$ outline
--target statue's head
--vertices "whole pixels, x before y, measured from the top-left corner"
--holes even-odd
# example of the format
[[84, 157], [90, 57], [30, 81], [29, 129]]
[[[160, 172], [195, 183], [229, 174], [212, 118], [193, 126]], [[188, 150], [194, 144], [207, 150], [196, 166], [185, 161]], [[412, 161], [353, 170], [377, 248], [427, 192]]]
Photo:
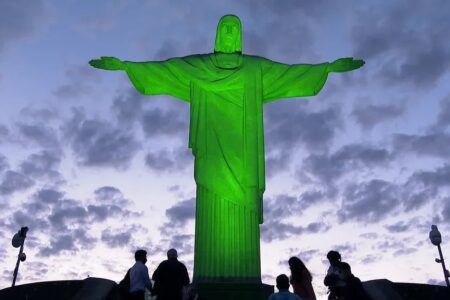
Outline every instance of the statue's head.
[[233, 15], [224, 15], [220, 20], [218, 24], [215, 43], [215, 52], [230, 53], [242, 52], [242, 35], [241, 24], [240, 20], [237, 16]]

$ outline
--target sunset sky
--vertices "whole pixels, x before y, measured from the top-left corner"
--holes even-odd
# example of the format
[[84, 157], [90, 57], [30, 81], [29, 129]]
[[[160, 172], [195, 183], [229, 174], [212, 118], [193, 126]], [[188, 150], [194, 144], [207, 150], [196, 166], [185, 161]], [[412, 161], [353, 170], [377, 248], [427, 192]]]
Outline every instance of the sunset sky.
[[100, 1], [0, 0], [0, 289], [10, 286], [18, 250], [11, 246], [11, 238], [23, 225], [30, 228], [25, 245], [27, 261], [21, 264], [18, 284], [51, 280], [83, 279], [89, 276], [120, 280], [134, 261], [133, 254], [137, 248], [147, 249], [149, 258], [147, 265], [152, 273], [169, 248], [177, 248], [192, 277], [194, 238], [195, 184], [193, 177], [193, 157], [188, 148], [189, 104], [167, 96], [142, 96], [133, 87], [125, 73], [104, 71], [90, 67], [87, 61], [102, 56], [113, 56], [130, 61], [150, 61], [213, 51], [217, 22], [223, 14], [238, 14], [243, 25], [243, 52], [285, 63], [322, 63], [345, 57], [364, 59], [367, 65], [355, 72], [330, 74], [324, 88], [317, 97], [278, 100], [264, 106], [266, 161], [265, 223], [261, 226], [262, 282], [275, 285], [275, 276], [289, 272], [287, 261], [290, 256], [299, 256], [311, 271], [316, 292], [323, 300], [326, 290], [322, 283], [328, 264], [325, 256], [330, 249], [338, 250], [360, 280], [386, 278], [393, 281], [444, 284], [441, 266], [434, 262], [438, 250], [428, 240], [431, 224], [436, 224], [443, 235], [443, 255], [450, 259], [450, 45], [450, 2], [445, 0], [360, 1], [230, 0], [226, 1], [186, 0], [154, 1], [122, 0]]

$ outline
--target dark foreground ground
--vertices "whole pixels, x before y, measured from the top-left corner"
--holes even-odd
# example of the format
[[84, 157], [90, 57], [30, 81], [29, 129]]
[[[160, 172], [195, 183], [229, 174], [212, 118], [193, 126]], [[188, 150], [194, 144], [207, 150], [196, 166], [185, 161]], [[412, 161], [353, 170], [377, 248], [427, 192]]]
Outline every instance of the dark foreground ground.
[[[88, 278], [83, 280], [42, 282], [20, 285], [13, 288], [6, 288], [0, 291], [0, 300], [122, 300], [119, 292], [116, 283], [110, 280], [98, 278]], [[373, 300], [450, 300], [450, 288], [432, 285], [407, 283], [395, 283], [384, 279], [367, 281], [363, 283], [366, 290]], [[242, 300], [240, 299], [235, 299], [229, 298], [229, 300]], [[252, 300], [250, 299], [241, 299], [244, 300]]]

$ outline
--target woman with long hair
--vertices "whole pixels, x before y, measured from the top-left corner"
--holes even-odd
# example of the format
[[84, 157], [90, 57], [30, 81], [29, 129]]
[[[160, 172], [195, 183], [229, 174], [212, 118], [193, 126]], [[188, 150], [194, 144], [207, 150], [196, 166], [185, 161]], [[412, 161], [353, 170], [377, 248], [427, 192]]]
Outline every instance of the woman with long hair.
[[290, 282], [293, 288], [294, 293], [298, 295], [302, 300], [317, 300], [312, 285], [312, 277], [309, 271], [306, 267], [304, 263], [297, 257], [291, 257], [288, 262], [291, 272], [291, 277]]

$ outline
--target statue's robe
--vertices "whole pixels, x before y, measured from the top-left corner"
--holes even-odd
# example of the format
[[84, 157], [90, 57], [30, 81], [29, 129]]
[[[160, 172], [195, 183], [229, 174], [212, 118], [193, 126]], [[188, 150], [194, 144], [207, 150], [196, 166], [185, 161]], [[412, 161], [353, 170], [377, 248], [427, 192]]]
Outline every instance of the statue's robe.
[[157, 62], [126, 62], [128, 76], [136, 88], [144, 95], [170, 95], [190, 103], [190, 128], [189, 145], [195, 158], [194, 174], [197, 187], [194, 270], [194, 281], [238, 281], [261, 282], [259, 238], [259, 226], [262, 222], [262, 197], [265, 189], [264, 156], [263, 104], [281, 98], [312, 96], [317, 94], [322, 88], [327, 78], [327, 63], [315, 65], [303, 64], [290, 65], [274, 62], [264, 58], [238, 54], [240, 63], [234, 67], [227, 68], [222, 67], [216, 54], [208, 54], [175, 58]]

